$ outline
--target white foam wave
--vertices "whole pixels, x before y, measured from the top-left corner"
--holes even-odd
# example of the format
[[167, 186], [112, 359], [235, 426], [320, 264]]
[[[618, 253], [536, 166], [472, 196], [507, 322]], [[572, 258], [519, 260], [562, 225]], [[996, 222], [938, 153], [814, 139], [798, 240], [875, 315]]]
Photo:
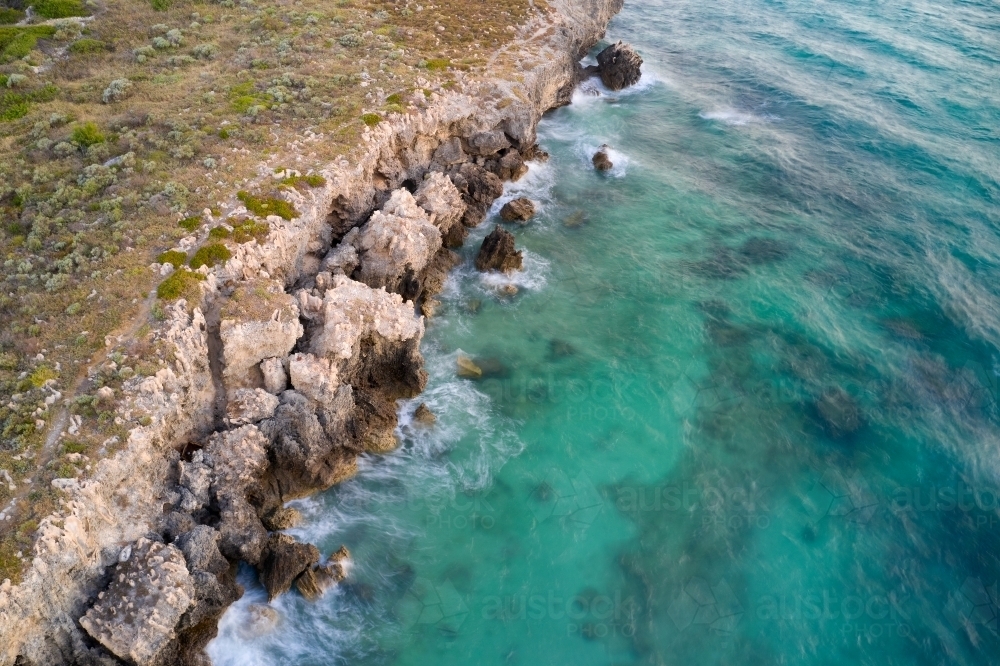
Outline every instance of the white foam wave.
[[708, 120], [716, 121], [733, 126], [744, 126], [754, 124], [764, 124], [779, 121], [779, 117], [769, 114], [757, 114], [728, 108], [699, 112], [699, 117]]

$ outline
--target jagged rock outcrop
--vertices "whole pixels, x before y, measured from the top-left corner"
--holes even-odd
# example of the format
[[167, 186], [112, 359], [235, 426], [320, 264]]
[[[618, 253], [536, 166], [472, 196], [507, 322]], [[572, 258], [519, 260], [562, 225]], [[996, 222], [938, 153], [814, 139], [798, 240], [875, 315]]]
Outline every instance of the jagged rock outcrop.
[[119, 658], [140, 666], [159, 664], [164, 652], [170, 649], [172, 641], [177, 637], [174, 631], [182, 616], [194, 602], [194, 586], [182, 552], [173, 545], [166, 545], [143, 538], [123, 550], [112, 573], [112, 581], [108, 588], [99, 594], [97, 601], [80, 620], [80, 625], [95, 639]]
[[635, 84], [640, 80], [642, 59], [631, 45], [619, 41], [600, 52], [597, 57], [599, 74], [604, 85], [612, 90], [617, 91]]
[[251, 424], [272, 416], [279, 403], [278, 397], [262, 389], [256, 388], [254, 389], [237, 389], [229, 399], [226, 416], [229, 424], [235, 426]]
[[610, 159], [606, 145], [603, 145], [592, 158], [592, 163], [597, 170], [603, 172], [611, 170], [613, 167], [613, 163]]
[[482, 167], [473, 163], [466, 163], [450, 174], [453, 181], [467, 207], [461, 223], [468, 227], [474, 227], [479, 225], [484, 219], [491, 205], [503, 192], [503, 185], [499, 178]]
[[303, 328], [299, 320], [299, 310], [294, 298], [285, 292], [277, 282], [258, 280], [241, 284], [231, 295], [222, 309], [219, 330], [222, 346], [222, 378], [227, 391], [233, 391], [240, 388], [256, 388], [264, 386], [264, 378], [260, 368], [261, 362], [270, 358], [287, 356], [303, 333]]
[[428, 213], [432, 222], [439, 230], [445, 247], [458, 247], [462, 245], [468, 233], [467, 228], [461, 223], [467, 208], [462, 196], [450, 178], [443, 173], [431, 172], [425, 178], [415, 193], [416, 203]]
[[375, 212], [367, 223], [363, 226], [354, 243], [358, 251], [360, 265], [355, 278], [373, 288], [384, 288], [388, 291], [402, 294], [405, 299], [414, 300], [419, 294], [420, 289], [417, 278], [442, 246], [441, 233], [406, 189], [397, 189], [379, 212]]
[[311, 601], [316, 599], [327, 590], [344, 579], [346, 575], [344, 562], [349, 556], [349, 551], [342, 545], [326, 562], [314, 565], [299, 575], [295, 582], [295, 586], [302, 596]]
[[296, 578], [316, 564], [320, 558], [320, 553], [314, 545], [302, 543], [285, 534], [276, 533], [269, 536], [258, 570], [261, 582], [267, 591], [269, 601], [290, 590]]
[[515, 240], [512, 234], [501, 227], [497, 226], [484, 240], [475, 261], [476, 268], [481, 271], [495, 270], [502, 272], [509, 272], [521, 269], [523, 260], [522, 252], [515, 249]]
[[505, 221], [512, 221], [524, 224], [535, 215], [535, 204], [529, 199], [521, 197], [508, 202], [500, 209], [500, 217]]

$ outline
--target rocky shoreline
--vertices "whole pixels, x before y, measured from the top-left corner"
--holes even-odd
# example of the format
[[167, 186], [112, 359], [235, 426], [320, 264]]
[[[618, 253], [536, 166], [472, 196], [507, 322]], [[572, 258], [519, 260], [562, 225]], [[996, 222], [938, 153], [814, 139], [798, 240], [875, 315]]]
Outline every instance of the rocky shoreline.
[[[267, 242], [242, 245], [227, 264], [205, 270], [201, 303], [176, 302], [158, 335], [173, 351], [173, 365], [150, 377], [130, 379], [121, 411], [129, 417], [142, 413], [150, 423], [131, 432], [124, 448], [100, 463], [86, 481], [62, 480], [63, 509], [41, 523], [31, 567], [20, 584], [0, 586], [0, 664], [208, 664], [203, 648], [215, 634], [218, 617], [243, 593], [235, 581], [235, 564], [241, 560], [255, 566], [271, 598], [294, 587], [312, 597], [343, 576], [344, 549], [323, 562], [317, 549], [278, 533], [295, 519], [284, 503], [329, 487], [355, 473], [358, 454], [395, 449], [396, 400], [418, 396], [427, 381], [419, 348], [426, 316], [433, 316], [439, 291], [469, 228], [481, 223], [506, 180], [519, 178], [527, 161], [539, 157], [534, 130], [544, 111], [567, 103], [583, 72], [577, 62], [601, 37], [623, 0], [561, 0], [521, 43], [523, 71], [478, 84], [478, 89], [441, 96], [427, 111], [382, 122], [365, 135], [366, 153], [355, 167], [343, 162], [323, 172], [327, 184], [315, 191], [287, 193], [300, 216], [288, 221], [272, 215]], [[509, 238], [495, 231], [483, 267], [511, 269], [518, 260]]]

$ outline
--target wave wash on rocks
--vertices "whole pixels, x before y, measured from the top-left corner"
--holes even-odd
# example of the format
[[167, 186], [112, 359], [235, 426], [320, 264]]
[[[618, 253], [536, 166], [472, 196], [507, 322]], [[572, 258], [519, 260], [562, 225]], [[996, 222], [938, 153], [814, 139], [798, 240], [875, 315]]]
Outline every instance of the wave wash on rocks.
[[578, 61], [599, 39], [623, 0], [558, 0], [546, 16], [525, 27], [519, 70], [443, 96], [421, 114], [394, 117], [364, 134], [365, 152], [353, 168], [345, 161], [324, 170], [325, 187], [286, 194], [300, 215], [289, 221], [271, 215], [266, 242], [242, 244], [225, 264], [204, 270], [201, 302], [172, 304], [156, 336], [172, 348], [175, 362], [152, 377], [130, 379], [121, 411], [125, 416], [146, 415], [148, 425], [132, 430], [123, 449], [101, 462], [87, 481], [61, 480], [63, 507], [41, 523], [32, 563], [21, 584], [0, 586], [0, 664], [207, 664], [203, 648], [215, 634], [218, 617], [242, 593], [233, 576], [239, 560], [252, 564], [280, 593], [299, 579], [318, 579], [336, 567], [335, 558], [321, 565], [313, 547], [273, 533], [288, 526], [287, 501], [328, 487], [354, 474], [358, 454], [395, 448], [396, 400], [416, 396], [427, 382], [419, 346], [434, 300], [469, 228], [481, 223], [505, 180], [519, 177], [536, 152], [535, 127], [544, 111], [567, 103], [581, 73]]

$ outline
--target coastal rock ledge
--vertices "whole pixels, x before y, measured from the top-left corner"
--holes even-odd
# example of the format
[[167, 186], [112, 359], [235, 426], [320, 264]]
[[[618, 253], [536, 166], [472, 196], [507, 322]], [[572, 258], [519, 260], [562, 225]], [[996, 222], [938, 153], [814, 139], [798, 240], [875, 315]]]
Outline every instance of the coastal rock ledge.
[[[18, 584], [0, 584], [0, 666], [209, 664], [204, 648], [216, 634], [218, 618], [243, 593], [234, 576], [239, 561], [256, 568], [272, 597], [285, 592], [314, 599], [349, 574], [346, 549], [327, 554], [280, 532], [296, 519], [286, 504], [355, 475], [359, 455], [395, 449], [399, 400], [417, 397], [428, 381], [419, 347], [428, 315], [469, 229], [481, 224], [503, 189], [503, 181], [522, 177], [530, 161], [546, 157], [536, 144], [535, 127], [545, 111], [568, 103], [579, 80], [579, 61], [598, 41], [623, 0], [554, 0], [525, 26], [516, 70], [495, 70], [492, 78], [467, 77], [458, 89], [436, 95], [426, 111], [391, 116], [366, 132], [355, 162], [339, 161], [322, 170], [325, 186], [282, 194], [300, 214], [289, 221], [271, 215], [266, 241], [240, 245], [228, 261], [204, 271], [200, 297], [167, 305], [154, 335], [173, 361], [154, 375], [126, 380], [117, 409], [124, 422], [138, 422], [115, 453], [97, 463], [89, 476], [61, 486], [62, 507], [40, 522], [31, 564]], [[496, 228], [482, 266], [505, 271], [520, 268], [522, 259], [508, 231]], [[633, 80], [636, 59], [620, 50], [613, 81]]]

